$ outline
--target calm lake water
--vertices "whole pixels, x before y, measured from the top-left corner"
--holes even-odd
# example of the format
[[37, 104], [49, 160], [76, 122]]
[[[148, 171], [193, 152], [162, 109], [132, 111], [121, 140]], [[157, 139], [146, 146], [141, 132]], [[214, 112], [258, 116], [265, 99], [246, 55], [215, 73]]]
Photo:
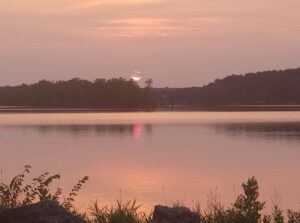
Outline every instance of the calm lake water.
[[178, 200], [190, 205], [199, 201], [204, 207], [210, 190], [216, 191], [223, 203], [228, 204], [232, 203], [237, 194], [241, 192], [240, 185], [249, 177], [256, 176], [260, 184], [261, 198], [270, 204], [275, 190], [281, 194], [281, 207], [300, 209], [300, 112], [136, 112], [131, 113], [14, 113], [0, 114], [0, 168], [2, 172], [0, 181], [6, 181], [21, 171], [25, 164], [33, 165], [32, 178], [43, 172], [59, 173], [63, 176], [58, 185], [69, 190], [81, 176], [87, 175], [91, 178], [78, 197], [77, 207], [84, 209], [91, 200], [98, 199], [100, 204], [112, 204], [116, 199], [129, 200], [136, 199], [146, 209], [156, 204], [169, 204]]

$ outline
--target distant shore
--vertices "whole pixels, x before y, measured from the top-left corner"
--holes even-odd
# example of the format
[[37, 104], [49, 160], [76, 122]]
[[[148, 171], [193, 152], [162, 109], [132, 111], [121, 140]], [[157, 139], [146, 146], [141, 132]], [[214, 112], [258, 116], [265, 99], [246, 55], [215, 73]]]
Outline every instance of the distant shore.
[[152, 109], [133, 109], [119, 108], [113, 109], [109, 108], [105, 109], [101, 108], [60, 108], [38, 107], [34, 107], [12, 106], [0, 106], [0, 113], [70, 113], [68, 112], [75, 113], [80, 113], [115, 112], [142, 112], [169, 111], [219, 111], [230, 112], [230, 111], [234, 112], [262, 111], [260, 112], [269, 111], [300, 111], [300, 105], [227, 105], [205, 106], [181, 106], [183, 105], [177, 106], [175, 105], [174, 107], [168, 106], [163, 107], [159, 107]]

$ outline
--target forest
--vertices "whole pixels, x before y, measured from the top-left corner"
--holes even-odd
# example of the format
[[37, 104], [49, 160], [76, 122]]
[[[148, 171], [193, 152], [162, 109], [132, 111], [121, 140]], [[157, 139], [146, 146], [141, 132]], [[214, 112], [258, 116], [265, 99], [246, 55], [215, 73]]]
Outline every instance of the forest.
[[0, 87], [0, 106], [22, 106], [56, 108], [125, 108], [130, 109], [147, 108], [151, 108], [155, 106], [155, 101], [151, 91], [152, 80], [146, 80], [145, 87], [141, 88], [137, 83], [131, 80], [127, 80], [122, 78], [102, 79], [97, 79], [94, 81], [89, 81], [76, 78], [66, 81], [56, 81], [56, 82], [44, 80], [38, 82], [30, 85], [24, 84], [17, 86], [10, 86]]
[[65, 81], [51, 81], [43, 80], [30, 85], [24, 84], [17, 86], [6, 86], [0, 87], [0, 106], [21, 106], [51, 108], [88, 108], [111, 109], [140, 109], [170, 106], [205, 106], [228, 105], [300, 105], [300, 68], [293, 69], [266, 71], [241, 75], [237, 75], [233, 74], [222, 79], [217, 79], [213, 82], [201, 87], [175, 88], [152, 88], [152, 79], [146, 80], [145, 86], [141, 86], [132, 80], [127, 80], [123, 78], [102, 79], [98, 79], [91, 81], [75, 78]]
[[207, 106], [214, 105], [300, 105], [300, 68], [297, 69], [277, 70], [252, 73], [248, 73], [244, 75], [232, 75], [228, 76], [223, 79], [217, 79], [213, 82], [201, 87], [195, 87], [172, 89], [160, 89], [159, 93], [160, 97], [160, 103], [180, 105], [203, 105]]

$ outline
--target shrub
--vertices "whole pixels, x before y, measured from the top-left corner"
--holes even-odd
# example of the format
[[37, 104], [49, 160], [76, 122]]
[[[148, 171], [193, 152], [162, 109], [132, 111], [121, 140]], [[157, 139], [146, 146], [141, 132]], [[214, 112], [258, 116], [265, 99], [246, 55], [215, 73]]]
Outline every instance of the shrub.
[[34, 178], [30, 184], [25, 184], [25, 178], [30, 172], [32, 166], [26, 165], [22, 173], [14, 177], [8, 184], [0, 183], [0, 209], [11, 208], [15, 208], [34, 203], [34, 202], [46, 200], [53, 200], [59, 202], [61, 206], [72, 212], [76, 212], [74, 204], [74, 198], [81, 189], [83, 185], [87, 182], [88, 178], [87, 176], [83, 177], [72, 189], [66, 198], [62, 196], [62, 189], [58, 187], [52, 192], [50, 185], [56, 180], [60, 179], [60, 174], [51, 175], [48, 172], [43, 174], [36, 178]]

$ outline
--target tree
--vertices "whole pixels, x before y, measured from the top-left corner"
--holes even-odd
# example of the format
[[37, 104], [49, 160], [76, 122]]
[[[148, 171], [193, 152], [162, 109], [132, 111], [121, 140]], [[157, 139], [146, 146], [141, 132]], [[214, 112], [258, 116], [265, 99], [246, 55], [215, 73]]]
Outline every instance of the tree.
[[258, 223], [261, 217], [261, 210], [264, 208], [265, 202], [262, 202], [258, 201], [259, 194], [258, 187], [258, 183], [254, 176], [247, 181], [247, 182], [242, 184], [242, 186], [244, 193], [238, 196], [233, 206], [233, 210], [235, 211], [237, 216], [236, 216], [235, 220], [238, 220], [235, 222], [252, 223]]
[[153, 79], [147, 79], [145, 82], [145, 88], [151, 88], [153, 83]]
[[156, 103], [154, 102], [156, 101], [153, 93], [152, 90], [153, 79], [149, 79], [145, 81], [144, 96], [144, 104], [145, 106], [154, 107]]
[[280, 207], [280, 203], [281, 199], [280, 195], [277, 191], [276, 189], [274, 193], [273, 197], [274, 195], [273, 202], [273, 209], [272, 214], [273, 222], [276, 223], [284, 223], [284, 219], [283, 212]]

